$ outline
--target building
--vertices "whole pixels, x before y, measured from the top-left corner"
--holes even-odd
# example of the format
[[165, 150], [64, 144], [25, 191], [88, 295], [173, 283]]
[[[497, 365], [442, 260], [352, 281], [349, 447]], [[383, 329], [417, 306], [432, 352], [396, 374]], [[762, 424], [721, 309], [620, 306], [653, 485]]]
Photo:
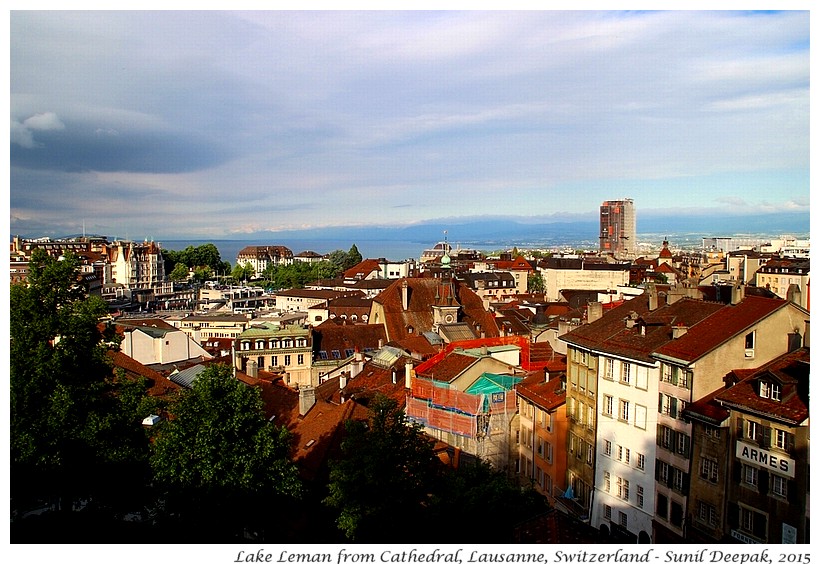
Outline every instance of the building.
[[159, 371], [164, 366], [211, 358], [210, 354], [197, 342], [184, 332], [159, 319], [153, 318], [145, 319], [130, 319], [119, 321], [115, 324], [118, 333], [122, 335], [121, 349], [123, 353], [145, 366], [154, 367]]
[[159, 243], [152, 242], [136, 243], [132, 241], [116, 241], [107, 245], [104, 250], [107, 261], [104, 278], [104, 283], [121, 285], [127, 288], [140, 290], [156, 288], [164, 282], [165, 275], [164, 268], [164, 261]]
[[809, 313], [789, 301], [744, 295], [739, 287], [731, 304], [685, 298], [649, 287], [645, 293], [602, 315], [590, 313], [589, 323], [560, 337], [568, 346], [567, 410], [570, 421], [568, 449], [568, 483], [573, 489], [577, 513], [599, 529], [623, 538], [641, 541], [677, 542], [686, 537], [686, 522], [688, 486], [691, 470], [692, 424], [683, 419], [684, 408], [720, 387], [724, 375], [734, 367], [754, 367], [787, 351], [794, 341], [794, 327], [803, 325]]
[[[519, 363], [520, 349], [494, 354], [486, 347], [471, 350], [455, 349], [418, 365], [411, 373], [405, 409], [408, 419], [423, 426], [426, 433], [468, 454], [489, 462], [496, 469], [507, 471], [512, 452], [511, 436], [514, 432], [512, 425], [517, 410], [514, 386], [522, 380], [524, 373], [516, 368]], [[508, 363], [497, 356], [513, 361]]]
[[254, 378], [260, 369], [281, 375], [286, 385], [297, 388], [316, 386], [319, 380], [312, 375], [312, 333], [310, 327], [299, 325], [284, 325], [273, 322], [254, 323], [236, 338], [234, 367]]
[[[599, 260], [590, 260], [583, 258], [572, 258], [552, 257], [538, 262], [538, 269], [543, 279], [545, 300], [551, 302], [562, 301], [562, 291], [571, 290], [607, 291], [630, 284], [630, 262], [607, 262]], [[578, 304], [571, 304], [576, 308]]]
[[237, 266], [244, 266], [249, 265], [253, 267], [255, 274], [260, 275], [270, 266], [287, 266], [292, 264], [294, 260], [293, 252], [285, 246], [274, 245], [266, 246], [245, 246], [237, 255], [236, 262]]
[[[726, 493], [726, 504], [716, 508], [698, 499], [691, 505], [690, 512], [699, 522], [714, 512], [723, 516], [724, 532], [728, 537], [748, 544], [767, 543], [809, 543], [809, 388], [810, 356], [808, 347], [801, 347], [781, 356], [753, 371], [736, 371], [730, 374], [729, 387], [721, 390], [714, 396], [714, 401], [727, 411], [728, 458], [729, 462], [723, 483]], [[707, 474], [716, 465], [702, 455], [700, 474]], [[732, 383], [733, 377], [742, 376], [738, 382]]]
[[631, 258], [637, 256], [637, 244], [636, 217], [633, 200], [629, 199], [604, 201], [600, 207], [600, 244], [599, 249], [601, 253], [610, 254], [617, 258]]
[[772, 258], [759, 267], [755, 274], [755, 286], [768, 289], [783, 299], [791, 300], [808, 310], [810, 305], [810, 260], [806, 258], [795, 259], [785, 258]]
[[210, 314], [192, 314], [181, 316], [170, 316], [165, 319], [168, 323], [186, 333], [197, 343], [202, 343], [215, 339], [235, 339], [248, 328], [250, 321], [247, 315], [243, 314], [223, 313], [214, 313]]
[[519, 458], [516, 464], [516, 469], [522, 483], [530, 484], [553, 503], [566, 494], [566, 440], [568, 428], [568, 421], [566, 411], [566, 374], [562, 372], [539, 371], [528, 376], [516, 386], [519, 408], [518, 432]]

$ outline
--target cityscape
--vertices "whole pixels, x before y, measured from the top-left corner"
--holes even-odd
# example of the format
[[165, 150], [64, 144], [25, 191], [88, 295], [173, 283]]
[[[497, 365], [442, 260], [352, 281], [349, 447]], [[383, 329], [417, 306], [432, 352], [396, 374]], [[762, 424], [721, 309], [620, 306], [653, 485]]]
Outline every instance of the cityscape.
[[[10, 293], [9, 298], [10, 543], [17, 545], [158, 545], [130, 557], [154, 556], [158, 546], [189, 545], [198, 560], [305, 562], [451, 562], [646, 561], [703, 562], [695, 547], [716, 545], [721, 554], [810, 543], [810, 383], [809, 12], [639, 11], [11, 11]], [[793, 552], [791, 562], [809, 563], [808, 553]]]
[[[174, 405], [210, 367], [222, 366], [234, 380], [259, 391], [265, 419], [283, 424], [291, 436], [290, 459], [302, 480], [321, 490], [345, 440], [337, 433], [352, 421], [368, 419], [368, 408], [381, 397], [393, 401], [405, 423], [427, 438], [439, 464], [453, 472], [470, 465], [485, 465], [514, 485], [540, 497], [543, 509], [498, 538], [542, 542], [538, 532], [569, 542], [678, 543], [808, 543], [808, 409], [810, 270], [808, 238], [703, 237], [700, 250], [671, 249], [667, 240], [651, 256], [639, 253], [634, 200], [606, 200], [600, 204], [599, 248], [568, 252], [507, 249], [494, 256], [439, 240], [414, 259], [399, 261], [361, 256], [356, 245], [323, 255], [274, 244], [245, 246], [226, 262], [212, 244], [167, 252], [160, 242], [111, 241], [101, 236], [26, 239], [15, 237], [11, 244], [12, 284], [24, 285], [45, 262], [73, 257], [84, 294], [101, 299], [108, 311], [99, 319], [119, 344], [108, 351], [114, 369], [143, 379], [154, 402], [141, 414], [148, 436], [162, 437], [163, 420], [175, 421]], [[25, 525], [33, 510], [20, 507], [15, 521]], [[148, 514], [132, 510], [129, 519], [144, 524]]]

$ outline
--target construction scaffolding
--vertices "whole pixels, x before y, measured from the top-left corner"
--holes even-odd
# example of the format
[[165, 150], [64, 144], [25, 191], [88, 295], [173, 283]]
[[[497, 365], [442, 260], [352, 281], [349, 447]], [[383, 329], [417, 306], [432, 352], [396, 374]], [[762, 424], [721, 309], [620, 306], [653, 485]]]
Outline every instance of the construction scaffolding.
[[517, 410], [516, 395], [512, 388], [521, 378], [506, 375], [485, 374], [466, 391], [459, 391], [427, 379], [413, 378], [410, 392], [406, 401], [406, 414], [409, 420], [419, 423], [428, 433], [487, 461], [496, 468], [505, 468], [509, 458], [510, 423]]

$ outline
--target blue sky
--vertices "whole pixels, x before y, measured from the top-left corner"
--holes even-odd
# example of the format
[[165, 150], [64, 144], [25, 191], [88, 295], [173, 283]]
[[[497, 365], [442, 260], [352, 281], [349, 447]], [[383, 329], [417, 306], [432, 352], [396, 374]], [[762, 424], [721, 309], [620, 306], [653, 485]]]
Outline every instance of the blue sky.
[[507, 217], [533, 221], [567, 218], [592, 219], [603, 199], [634, 198], [640, 216], [805, 213], [809, 208], [809, 12], [768, 13], [726, 12], [498, 11], [35, 12], [13, 11], [10, 15], [10, 233], [64, 235], [82, 231], [132, 238], [221, 238], [257, 232], [345, 225], [402, 225], [448, 218]]

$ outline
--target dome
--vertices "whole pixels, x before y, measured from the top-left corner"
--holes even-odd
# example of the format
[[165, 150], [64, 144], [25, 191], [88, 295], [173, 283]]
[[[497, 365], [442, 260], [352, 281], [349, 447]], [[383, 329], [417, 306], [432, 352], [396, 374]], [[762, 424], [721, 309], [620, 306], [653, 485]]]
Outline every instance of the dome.
[[445, 253], [442, 257], [441, 262], [442, 266], [449, 266], [451, 259], [449, 255]]

